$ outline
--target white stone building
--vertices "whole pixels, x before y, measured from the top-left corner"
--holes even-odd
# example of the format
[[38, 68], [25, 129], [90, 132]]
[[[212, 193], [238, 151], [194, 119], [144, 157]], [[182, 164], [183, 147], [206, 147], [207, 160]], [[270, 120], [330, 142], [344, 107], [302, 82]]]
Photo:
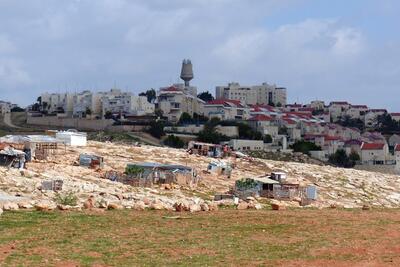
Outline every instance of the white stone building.
[[229, 84], [226, 86], [216, 86], [216, 99], [228, 99], [241, 101], [246, 104], [249, 105], [263, 104], [279, 106], [285, 106], [287, 102], [286, 89], [282, 87], [278, 87], [275, 85], [270, 85], [264, 82], [262, 85], [248, 86], [242, 86], [238, 83], [234, 82]]
[[203, 114], [203, 106], [206, 102], [196, 97], [196, 90], [192, 89], [196, 87], [185, 88], [184, 86], [180, 86], [180, 84], [176, 84], [169, 87], [161, 88], [158, 93], [157, 98], [157, 105], [159, 109], [163, 111], [163, 116], [167, 117], [169, 121], [176, 122], [180, 119], [181, 115], [185, 112], [192, 116], [195, 113], [199, 114]]
[[211, 118], [218, 118], [222, 120], [234, 120], [238, 119], [241, 120], [249, 118], [249, 114], [250, 110], [247, 106], [240, 101], [236, 100], [224, 99], [216, 99], [203, 104], [203, 112], [206, 117]]

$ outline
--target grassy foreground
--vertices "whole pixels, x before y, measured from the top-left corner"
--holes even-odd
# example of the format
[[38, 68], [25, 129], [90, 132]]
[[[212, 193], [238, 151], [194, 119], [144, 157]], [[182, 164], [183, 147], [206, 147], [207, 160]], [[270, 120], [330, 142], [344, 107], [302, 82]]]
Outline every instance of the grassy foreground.
[[[364, 266], [400, 266], [400, 210], [324, 210], [250, 211], [223, 210], [213, 213], [181, 214], [168, 212], [148, 211], [143, 212], [125, 210], [121, 211], [87, 212], [7, 212], [0, 216], [0, 266], [172, 266], [238, 266]], [[182, 219], [164, 218], [178, 215], [186, 217]]]

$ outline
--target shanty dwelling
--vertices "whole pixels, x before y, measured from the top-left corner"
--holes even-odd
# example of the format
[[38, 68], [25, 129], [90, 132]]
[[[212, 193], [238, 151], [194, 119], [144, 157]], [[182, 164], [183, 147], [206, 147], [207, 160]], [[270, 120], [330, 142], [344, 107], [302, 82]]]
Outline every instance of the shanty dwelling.
[[87, 134], [82, 132], [70, 131], [62, 131], [56, 133], [56, 139], [60, 142], [65, 144], [65, 145], [77, 147], [80, 146], [86, 146], [87, 144]]
[[389, 152], [388, 145], [383, 143], [369, 143], [363, 142], [360, 149], [361, 149], [361, 160], [363, 165], [384, 165], [389, 154]]
[[218, 157], [223, 157], [223, 147], [220, 145], [205, 143], [193, 141], [188, 142], [188, 147], [187, 151], [191, 154], [196, 154], [206, 156], [220, 158]]
[[107, 178], [120, 182], [121, 182], [135, 186], [146, 187], [150, 187], [154, 184], [171, 184], [175, 183], [181, 185], [196, 186], [199, 179], [195, 170], [189, 167], [181, 165], [174, 165], [146, 162], [142, 163], [128, 164], [125, 171], [124, 175], [111, 176]]
[[24, 168], [25, 160], [25, 155], [26, 155], [23, 151], [14, 149], [10, 147], [6, 147], [6, 148], [1, 150], [0, 153], [0, 166], [4, 166], [10, 168], [10, 167], [23, 169]]
[[10, 146], [17, 149], [22, 150], [26, 153], [26, 161], [31, 161], [33, 157], [38, 160], [47, 160], [48, 156], [53, 155], [56, 153], [58, 146], [58, 141], [54, 138], [50, 136], [44, 135], [8, 135], [0, 138], [0, 144], [3, 146]]
[[229, 178], [230, 178], [232, 170], [232, 167], [230, 163], [223, 161], [213, 161], [209, 163], [207, 170], [209, 172], [214, 173], [218, 175], [225, 175]]
[[293, 200], [297, 199], [306, 204], [313, 200], [317, 200], [317, 188], [313, 185], [303, 186], [299, 184], [286, 183], [282, 183], [267, 176], [264, 177], [248, 178], [241, 179], [236, 181], [235, 186], [233, 191], [235, 195], [241, 198], [246, 198], [250, 196], [257, 197], [263, 197], [279, 199], [284, 200]]
[[93, 168], [98, 168], [96, 167], [102, 168], [104, 164], [104, 158], [96, 155], [84, 154], [80, 154], [79, 159], [79, 165], [82, 166]]

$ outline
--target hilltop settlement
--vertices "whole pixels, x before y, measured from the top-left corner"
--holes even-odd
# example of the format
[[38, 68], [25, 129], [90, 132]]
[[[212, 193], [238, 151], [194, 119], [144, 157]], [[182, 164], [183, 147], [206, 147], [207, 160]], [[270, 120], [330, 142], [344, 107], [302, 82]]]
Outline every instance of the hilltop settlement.
[[[160, 88], [157, 92], [152, 89], [137, 95], [114, 88], [105, 92], [84, 91], [79, 93], [42, 93], [35, 102], [24, 110], [8, 102], [0, 102], [1, 113], [7, 126], [19, 131], [37, 129], [35, 133], [8, 134], [0, 138], [0, 210], [33, 209], [43, 210], [98, 209], [153, 209], [196, 212], [213, 210], [223, 207], [233, 207], [239, 209], [261, 209], [268, 206], [278, 210], [288, 207], [346, 207], [351, 208], [400, 207], [400, 114], [342, 101], [333, 101], [328, 104], [317, 100], [307, 104], [287, 104], [287, 89], [266, 83], [246, 87], [235, 82], [216, 87], [215, 97], [207, 91], [200, 93], [189, 83], [194, 78], [191, 60], [183, 60], [181, 77], [184, 82]], [[11, 114], [18, 111], [25, 113], [26, 119], [23, 124], [14, 125]], [[130, 136], [130, 141], [117, 142], [111, 137], [114, 132]], [[110, 134], [111, 138], [100, 140], [92, 137], [104, 132]]]

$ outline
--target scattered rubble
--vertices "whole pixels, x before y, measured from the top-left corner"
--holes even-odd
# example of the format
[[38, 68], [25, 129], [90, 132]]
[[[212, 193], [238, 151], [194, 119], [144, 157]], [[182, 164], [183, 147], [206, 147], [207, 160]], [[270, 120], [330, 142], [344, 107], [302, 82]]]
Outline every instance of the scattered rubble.
[[[257, 199], [247, 199], [243, 202], [235, 202], [232, 195], [227, 194], [234, 186], [236, 181], [246, 177], [259, 177], [277, 170], [287, 173], [288, 183], [313, 184], [318, 190], [318, 198], [309, 205], [315, 207], [349, 207], [353, 208], [374, 207], [400, 207], [400, 176], [311, 164], [256, 159], [252, 161], [242, 158], [236, 158], [230, 177], [204, 172], [199, 173], [196, 188], [186, 184], [166, 183], [162, 179], [159, 184], [153, 184], [149, 187], [137, 187], [106, 178], [106, 173], [124, 173], [128, 164], [140, 164], [144, 162], [157, 162], [160, 166], [173, 165], [185, 166], [189, 169], [206, 170], [214, 158], [194, 154], [190, 155], [184, 150], [147, 146], [142, 147], [95, 142], [88, 142], [87, 147], [59, 147], [45, 160], [33, 160], [25, 164], [26, 168], [22, 171], [12, 168], [0, 167], [0, 209], [22, 209], [53, 210], [57, 208], [65, 210], [80, 208], [89, 209], [112, 209], [127, 208], [135, 210], [155, 209], [198, 212], [214, 211], [221, 207], [262, 209], [264, 205]], [[80, 154], [97, 155], [104, 159], [103, 168], [92, 169], [74, 164]], [[64, 193], [69, 192], [77, 198], [76, 206], [57, 203], [55, 199], [58, 192]], [[291, 201], [273, 200], [274, 204], [280, 207], [300, 207], [298, 198]], [[62, 188], [55, 186], [43, 187], [43, 182], [62, 180]], [[215, 193], [221, 197], [211, 201]], [[16, 204], [11, 206], [7, 203], [6, 208], [2, 208], [7, 202]]]

